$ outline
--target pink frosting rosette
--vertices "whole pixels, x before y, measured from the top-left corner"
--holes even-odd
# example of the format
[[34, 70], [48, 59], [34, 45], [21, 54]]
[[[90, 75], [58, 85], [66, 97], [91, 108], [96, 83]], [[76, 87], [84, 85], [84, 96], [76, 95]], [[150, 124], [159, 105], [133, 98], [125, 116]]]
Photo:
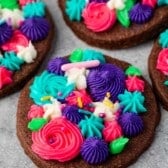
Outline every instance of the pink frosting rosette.
[[32, 133], [32, 142], [33, 140], [32, 150], [42, 158], [46, 160], [56, 160], [62, 162], [68, 161], [76, 157], [80, 152], [81, 145], [83, 144], [83, 138], [81, 133], [78, 127], [69, 121], [64, 118], [56, 118], [44, 126], [40, 131]]
[[30, 109], [28, 113], [28, 119], [30, 120], [34, 118], [39, 118], [43, 117], [44, 111], [42, 107], [37, 105], [33, 104]]
[[164, 50], [163, 48], [159, 54], [157, 61], [157, 66], [155, 67], [163, 73], [163, 74], [168, 75], [168, 48], [164, 48]]
[[107, 30], [113, 26], [116, 21], [116, 16], [115, 11], [107, 7], [106, 3], [100, 3], [92, 2], [91, 4], [90, 2], [84, 10], [82, 15], [84, 19], [84, 23], [85, 23], [88, 29], [90, 29], [95, 32], [101, 32]]
[[19, 0], [19, 4], [22, 6], [23, 6], [34, 1], [35, 0]]
[[144, 81], [140, 79], [136, 76], [131, 77], [133, 76], [129, 76], [126, 81], [126, 86], [128, 91], [132, 92], [137, 91], [144, 92], [144, 89], [145, 85]]
[[19, 30], [15, 30], [11, 39], [6, 43], [1, 46], [4, 51], [11, 52], [16, 52], [17, 54], [18, 50], [18, 46], [22, 46], [27, 47], [29, 45], [29, 41], [26, 36], [22, 34]]
[[154, 8], [157, 4], [157, 0], [142, 0], [142, 4], [144, 4], [150, 6]]
[[122, 136], [123, 135], [121, 126], [119, 125], [117, 121], [113, 120], [115, 121], [111, 121], [105, 122], [105, 128], [103, 130], [103, 136], [106, 142], [110, 142]]

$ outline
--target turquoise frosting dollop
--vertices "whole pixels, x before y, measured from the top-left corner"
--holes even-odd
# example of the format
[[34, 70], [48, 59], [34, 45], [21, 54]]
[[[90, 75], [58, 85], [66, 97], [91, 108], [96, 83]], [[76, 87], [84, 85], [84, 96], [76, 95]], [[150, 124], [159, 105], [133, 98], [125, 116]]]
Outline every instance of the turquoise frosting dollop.
[[67, 0], [66, 3], [66, 7], [65, 11], [67, 15], [71, 21], [81, 21], [82, 12], [85, 7], [86, 3], [86, 1], [84, 0]]
[[157, 1], [158, 5], [159, 6], [168, 5], [168, 0], [159, 0]]
[[102, 64], [106, 63], [106, 61], [102, 53], [94, 50], [87, 49], [83, 51], [83, 56], [82, 61], [99, 60]]
[[140, 113], [145, 112], [147, 111], [145, 107], [144, 106], [145, 97], [143, 96], [141, 92], [136, 91], [134, 92], [130, 92], [126, 90], [125, 91], [123, 94], [119, 94], [118, 97], [119, 100], [121, 105], [123, 106], [123, 111], [124, 113], [127, 112]]
[[58, 76], [52, 73], [50, 73], [46, 71], [45, 71], [39, 76], [35, 77], [33, 84], [30, 87], [30, 98], [32, 98], [34, 102], [38, 105], [42, 105], [48, 103], [50, 103], [50, 100], [43, 100], [44, 97], [46, 97], [50, 96], [55, 98], [59, 100], [63, 100], [64, 99], [74, 90], [75, 86], [74, 84], [68, 84], [67, 79], [66, 77], [62, 76]]
[[81, 120], [79, 124], [78, 125], [81, 130], [82, 133], [85, 138], [93, 137], [97, 137], [102, 138], [102, 130], [104, 127], [103, 123], [103, 119], [95, 116], [93, 115], [90, 117], [85, 116], [85, 119]]
[[18, 57], [17, 56], [14, 52], [6, 52], [4, 55], [4, 57], [0, 57], [0, 66], [3, 66], [12, 71], [15, 71], [19, 70], [21, 66], [24, 62], [23, 60]]
[[159, 39], [159, 43], [162, 47], [163, 48], [168, 48], [168, 29], [165, 30], [165, 31], [161, 33]]
[[41, 1], [37, 1], [39, 2], [35, 2], [29, 3], [23, 7], [23, 13], [25, 18], [40, 17], [44, 17], [45, 15], [45, 3]]

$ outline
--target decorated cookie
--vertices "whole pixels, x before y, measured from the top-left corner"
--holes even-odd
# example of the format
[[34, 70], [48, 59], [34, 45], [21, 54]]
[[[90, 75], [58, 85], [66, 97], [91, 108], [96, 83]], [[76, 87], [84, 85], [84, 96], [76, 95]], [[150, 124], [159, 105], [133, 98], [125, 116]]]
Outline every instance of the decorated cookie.
[[148, 148], [152, 141], [156, 127], [160, 119], [160, 115], [155, 97], [148, 82], [143, 78], [139, 69], [127, 63], [104, 55], [97, 51], [86, 49], [87, 50], [77, 49], [66, 57], [54, 58], [49, 62], [47, 67], [44, 71], [29, 82], [22, 91], [19, 99], [17, 117], [17, 134], [21, 144], [24, 149], [26, 154], [30, 157], [37, 166], [41, 168], [60, 167], [89, 167], [93, 166], [106, 168], [119, 167], [126, 167], [134, 161]]
[[88, 44], [102, 48], [110, 49], [114, 49], [127, 48], [142, 43], [155, 37], [163, 30], [168, 26], [168, 0], [58, 0], [59, 5], [61, 9], [64, 19], [67, 24], [78, 37], [88, 43]]
[[53, 22], [44, 2], [40, 0], [34, 1], [36, 0], [0, 0], [0, 61], [0, 97], [5, 96], [21, 88], [32, 76], [38, 69], [38, 68], [44, 59], [51, 46], [52, 41], [54, 32]]
[[160, 34], [158, 38], [155, 42], [149, 58], [149, 72], [152, 82], [154, 89], [160, 101], [165, 109], [168, 110], [168, 29], [166, 29]]

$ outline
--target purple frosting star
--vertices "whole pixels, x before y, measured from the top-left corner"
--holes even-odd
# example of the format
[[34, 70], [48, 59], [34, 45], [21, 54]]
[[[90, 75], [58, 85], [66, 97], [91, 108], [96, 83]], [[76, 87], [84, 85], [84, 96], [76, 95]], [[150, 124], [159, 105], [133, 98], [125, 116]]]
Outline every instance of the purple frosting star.
[[138, 3], [130, 10], [129, 14], [130, 18], [131, 21], [138, 24], [142, 24], [148, 21], [152, 18], [153, 14], [153, 8], [148, 5], [139, 3]]
[[123, 93], [125, 89], [125, 75], [123, 71], [123, 70], [116, 66], [111, 64], [103, 64], [99, 66], [99, 67], [91, 69], [89, 73], [87, 78], [87, 82], [88, 90], [94, 101], [102, 101], [108, 92], [109, 92], [111, 96], [110, 98], [112, 101], [116, 101], [119, 93], [120, 94]]
[[78, 107], [74, 106], [71, 106], [70, 105], [66, 106], [63, 110], [63, 116], [64, 116], [70, 121], [76, 124], [77, 124], [85, 117], [80, 113], [78, 111]]
[[48, 71], [57, 75], [64, 75], [64, 71], [61, 70], [61, 66], [64, 64], [69, 63], [68, 59], [64, 58], [53, 58], [55, 59], [51, 59], [51, 61], [49, 61], [47, 68]]
[[134, 113], [130, 113], [132, 112], [128, 113], [125, 113], [120, 116], [119, 121], [120, 124], [123, 130], [124, 135], [129, 137], [133, 137], [136, 136], [142, 132], [144, 128], [143, 122], [141, 118], [141, 117]]
[[34, 41], [32, 42], [40, 41], [46, 38], [48, 35], [50, 28], [49, 22], [44, 18], [40, 18], [40, 17], [38, 18], [31, 18], [27, 19], [24, 21], [23, 22], [20, 27], [20, 31], [25, 35], [27, 36], [29, 40]]
[[11, 26], [4, 22], [3, 21], [0, 25], [0, 45], [4, 44], [6, 42], [12, 37], [13, 31]]
[[107, 160], [109, 154], [108, 150], [108, 146], [106, 142], [104, 140], [97, 137], [92, 137], [87, 139], [86, 139], [82, 146], [81, 151], [82, 158], [88, 163], [91, 164], [99, 164]]

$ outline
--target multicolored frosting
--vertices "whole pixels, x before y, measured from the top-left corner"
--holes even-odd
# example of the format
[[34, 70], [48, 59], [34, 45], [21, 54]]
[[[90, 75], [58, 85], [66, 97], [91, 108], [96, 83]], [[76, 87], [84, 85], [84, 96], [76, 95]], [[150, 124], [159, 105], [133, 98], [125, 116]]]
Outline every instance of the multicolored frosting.
[[0, 75], [1, 73], [0, 80], [0, 90], [7, 85], [11, 84], [13, 81], [13, 76], [15, 72], [20, 70], [22, 65], [26, 63], [30, 63], [34, 62], [37, 56], [37, 51], [34, 46], [33, 42], [38, 42], [45, 39], [48, 35], [50, 28], [49, 21], [45, 18], [46, 14], [46, 11], [44, 2], [40, 0], [0, 0], [0, 7], [1, 5], [0, 14], [1, 12], [0, 21]]
[[168, 5], [168, 4], [167, 0], [141, 0], [143, 1], [137, 0], [66, 0], [65, 9], [66, 14], [71, 21], [81, 22], [82, 21], [88, 29], [94, 32], [103, 32], [113, 28], [113, 27], [117, 22], [117, 21], [124, 27], [130, 27], [132, 23], [139, 24], [143, 24], [151, 20], [152, 17], [155, 10], [155, 8], [160, 7], [158, 6]]
[[[165, 30], [165, 31], [160, 34], [159, 41], [158, 41], [161, 48], [161, 50], [158, 55], [156, 67], [157, 71], [158, 70], [167, 77], [168, 75], [168, 29]], [[168, 80], [166, 80], [165, 82], [164, 80], [164, 85], [167, 86], [168, 82]]]
[[106, 60], [102, 53], [92, 50], [88, 50], [76, 49], [68, 58], [62, 57], [53, 59], [49, 62], [46, 70], [40, 75], [35, 78], [30, 87], [30, 97], [34, 103], [28, 112], [28, 118], [29, 120], [28, 127], [32, 132], [32, 151], [44, 160], [50, 160], [62, 162], [70, 161], [80, 155], [88, 164], [101, 164], [107, 160], [111, 155], [115, 155], [121, 153], [129, 142], [129, 139], [143, 132], [144, 126], [141, 116], [145, 112], [147, 111], [145, 107], [145, 97], [142, 95], [145, 89], [143, 78], [141, 78], [141, 71], [135, 67], [130, 66], [124, 71], [116, 65], [106, 63]]

